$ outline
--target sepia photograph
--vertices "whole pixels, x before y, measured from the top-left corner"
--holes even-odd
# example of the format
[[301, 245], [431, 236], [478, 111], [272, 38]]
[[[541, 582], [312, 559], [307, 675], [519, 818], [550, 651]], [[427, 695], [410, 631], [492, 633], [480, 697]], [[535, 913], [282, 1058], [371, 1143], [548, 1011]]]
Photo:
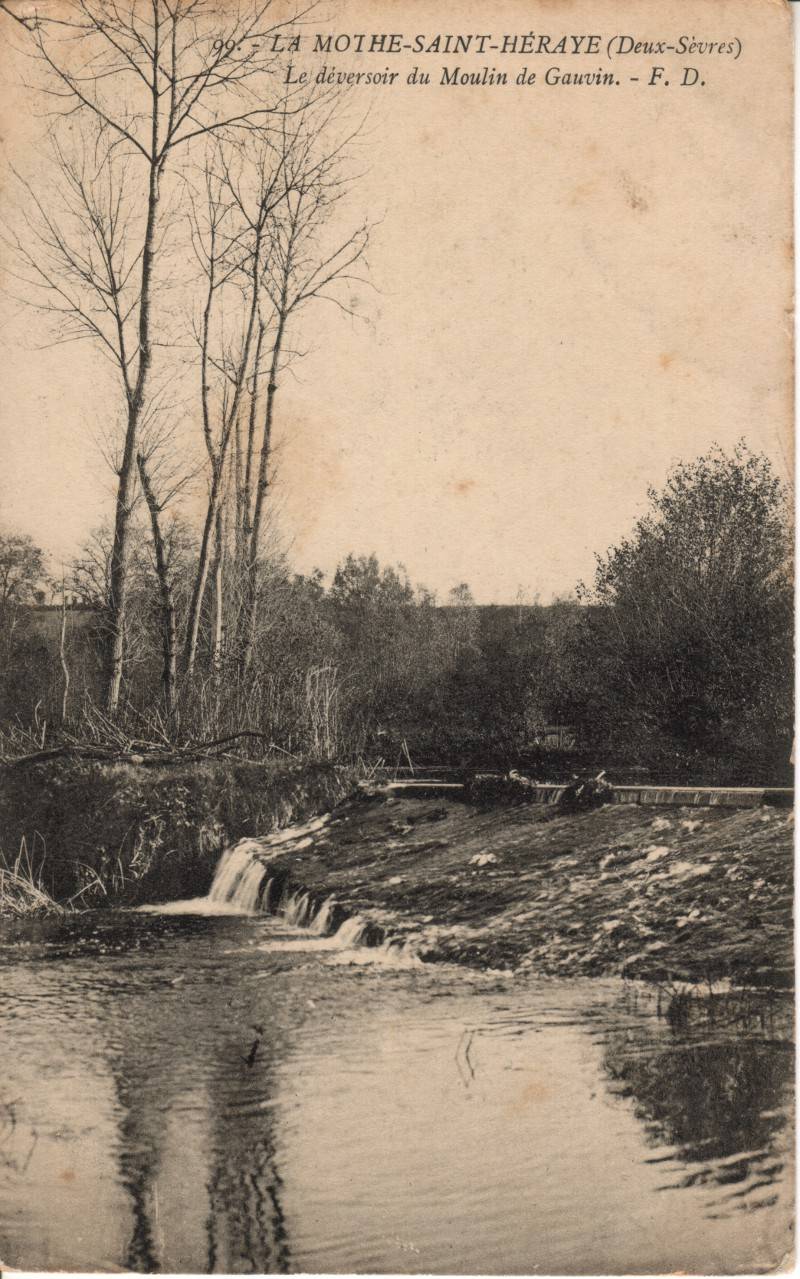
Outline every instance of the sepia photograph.
[[0, 0], [0, 1269], [11, 1274], [750, 1275], [791, 1271], [794, 1264], [794, 31], [787, 0], [199, 0]]

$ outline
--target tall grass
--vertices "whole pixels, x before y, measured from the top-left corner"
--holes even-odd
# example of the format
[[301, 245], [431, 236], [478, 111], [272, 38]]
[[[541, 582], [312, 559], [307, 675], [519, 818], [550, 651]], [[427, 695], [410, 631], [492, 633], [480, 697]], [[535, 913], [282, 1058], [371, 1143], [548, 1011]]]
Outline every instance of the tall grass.
[[63, 913], [64, 908], [57, 903], [44, 887], [42, 875], [44, 860], [44, 848], [38, 860], [29, 848], [24, 835], [20, 842], [19, 850], [12, 862], [0, 849], [0, 915], [21, 917], [46, 913]]

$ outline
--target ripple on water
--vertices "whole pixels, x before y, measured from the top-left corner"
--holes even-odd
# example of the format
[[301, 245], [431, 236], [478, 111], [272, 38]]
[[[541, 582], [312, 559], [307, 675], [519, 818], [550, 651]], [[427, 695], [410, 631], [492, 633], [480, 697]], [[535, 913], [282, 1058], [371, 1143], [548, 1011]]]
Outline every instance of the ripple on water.
[[791, 1057], [774, 1025], [755, 1035], [741, 1024], [671, 1028], [646, 994], [614, 982], [537, 980], [433, 966], [381, 966], [378, 948], [335, 951], [271, 918], [130, 913], [79, 917], [7, 950], [0, 1018], [0, 1256], [23, 1268], [124, 1268], [207, 1271], [594, 1272], [751, 1271], [774, 1265], [789, 1246]]

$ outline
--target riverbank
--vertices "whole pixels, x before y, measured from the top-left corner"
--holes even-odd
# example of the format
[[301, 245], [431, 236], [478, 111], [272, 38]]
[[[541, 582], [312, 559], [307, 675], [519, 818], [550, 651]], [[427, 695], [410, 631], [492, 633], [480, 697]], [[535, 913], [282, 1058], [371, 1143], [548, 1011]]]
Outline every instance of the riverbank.
[[[22, 851], [32, 885], [31, 911], [45, 908], [36, 891], [77, 907], [152, 903], [205, 895], [224, 847], [246, 837], [254, 838], [275, 885], [270, 904], [301, 889], [317, 907], [332, 896], [331, 923], [359, 914], [370, 942], [394, 938], [425, 960], [563, 976], [617, 975], [667, 983], [696, 982], [782, 987], [792, 985], [792, 812], [775, 808], [665, 808], [608, 804], [585, 812], [566, 813], [556, 805], [513, 805], [473, 787], [468, 797], [353, 796], [355, 773], [331, 765], [218, 761], [154, 766], [63, 760], [4, 768], [0, 796], [0, 847], [10, 867]], [[330, 815], [302, 840], [270, 842], [269, 833], [324, 812]]]
[[75, 906], [130, 905], [203, 894], [209, 887], [221, 850], [235, 840], [268, 832], [328, 810], [353, 791], [355, 776], [351, 770], [324, 764], [215, 760], [148, 766], [67, 759], [2, 768], [0, 780], [0, 851], [8, 868], [20, 863], [31, 883], [58, 903], [72, 902]]
[[317, 904], [333, 895], [337, 916], [358, 914], [374, 926], [375, 934], [409, 943], [420, 958], [564, 976], [618, 975], [662, 982], [696, 982], [785, 987], [792, 985], [792, 813], [777, 809], [690, 809], [608, 805], [588, 812], [567, 814], [554, 807], [481, 806], [444, 798], [415, 799], [375, 796], [343, 804], [302, 848], [264, 849], [268, 872], [284, 894], [306, 889]]

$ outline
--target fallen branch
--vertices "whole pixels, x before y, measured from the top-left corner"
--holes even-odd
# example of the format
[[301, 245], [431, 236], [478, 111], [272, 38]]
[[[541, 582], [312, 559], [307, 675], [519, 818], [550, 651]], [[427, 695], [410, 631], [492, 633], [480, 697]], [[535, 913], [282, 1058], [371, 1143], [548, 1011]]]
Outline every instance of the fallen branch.
[[190, 762], [219, 757], [227, 753], [219, 749], [241, 739], [258, 739], [268, 743], [267, 750], [279, 752], [293, 759], [300, 758], [270, 740], [265, 734], [250, 730], [243, 731], [221, 738], [174, 748], [166, 752], [161, 744], [137, 742], [137, 750], [125, 750], [73, 743], [12, 758], [0, 757], [0, 763], [8, 767], [17, 768], [61, 758], [83, 759], [97, 762], [142, 764]]

